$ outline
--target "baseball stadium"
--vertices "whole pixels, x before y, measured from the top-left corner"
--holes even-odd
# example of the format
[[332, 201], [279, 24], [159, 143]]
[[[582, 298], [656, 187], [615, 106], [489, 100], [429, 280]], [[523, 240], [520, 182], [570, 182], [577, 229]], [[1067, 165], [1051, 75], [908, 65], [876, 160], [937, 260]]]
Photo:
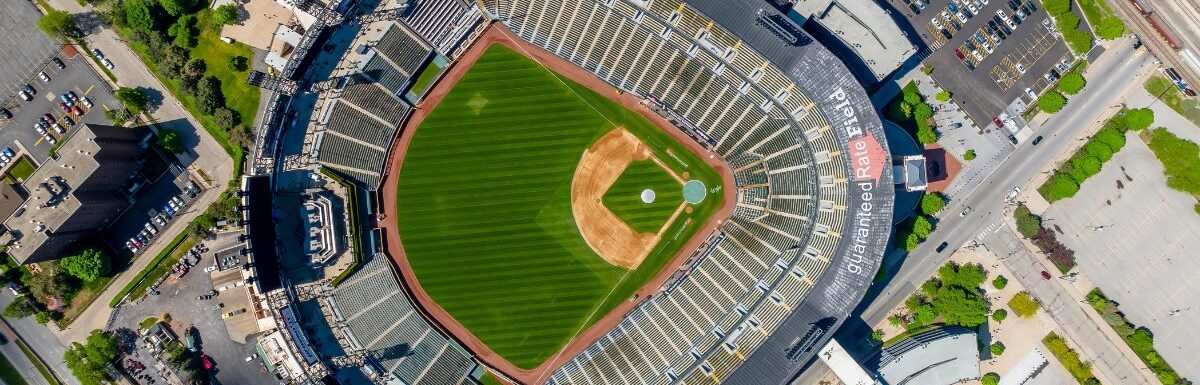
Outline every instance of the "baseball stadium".
[[317, 162], [368, 192], [361, 251], [370, 257], [338, 279], [323, 310], [332, 319], [343, 350], [369, 367], [375, 382], [455, 384], [484, 369], [488, 378], [515, 384], [755, 384], [788, 382], [808, 363], [861, 299], [878, 268], [890, 233], [893, 189], [891, 162], [878, 118], [864, 90], [841, 61], [768, 0], [441, 0], [424, 2], [397, 17], [370, 21], [342, 60], [347, 72], [331, 76], [316, 112], [312, 153]]

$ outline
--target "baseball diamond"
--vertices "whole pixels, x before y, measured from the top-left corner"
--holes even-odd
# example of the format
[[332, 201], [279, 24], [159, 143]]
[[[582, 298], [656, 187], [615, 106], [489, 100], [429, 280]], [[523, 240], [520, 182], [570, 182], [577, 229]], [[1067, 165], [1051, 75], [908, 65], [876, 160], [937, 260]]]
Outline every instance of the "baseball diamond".
[[[399, 228], [407, 259], [419, 282], [429, 296], [487, 346], [520, 368], [535, 368], [570, 341], [577, 334], [631, 296], [669, 261], [721, 205], [719, 198], [688, 205], [682, 198], [683, 175], [716, 187], [723, 181], [711, 166], [645, 118], [544, 67], [509, 47], [494, 44], [480, 57], [413, 133], [399, 174], [397, 200]], [[654, 204], [641, 204], [639, 192], [650, 187], [660, 194]], [[585, 201], [580, 210], [571, 202]]]

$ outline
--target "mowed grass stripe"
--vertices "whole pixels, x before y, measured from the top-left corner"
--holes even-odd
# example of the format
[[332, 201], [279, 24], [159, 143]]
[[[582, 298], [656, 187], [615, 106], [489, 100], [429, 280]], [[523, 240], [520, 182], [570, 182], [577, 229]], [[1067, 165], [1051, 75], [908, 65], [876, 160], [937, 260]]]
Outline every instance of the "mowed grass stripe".
[[[634, 230], [643, 233], [657, 233], [683, 201], [682, 196], [682, 185], [651, 159], [633, 161], [602, 197], [602, 203]], [[651, 189], [657, 195], [652, 203], [644, 203], [641, 198], [642, 190]]]
[[[426, 292], [486, 345], [518, 366], [532, 369], [557, 351], [579, 331], [629, 296], [644, 280], [616, 285], [629, 272], [606, 263], [590, 250], [578, 232], [570, 210], [570, 181], [582, 153], [591, 143], [617, 125], [628, 125], [634, 133], [655, 143], [664, 143], [685, 158], [687, 151], [672, 140], [643, 131], [658, 129], [635, 114], [571, 82], [565, 83], [534, 62], [502, 46], [492, 46], [416, 130], [399, 176], [398, 221], [409, 261]], [[637, 277], [651, 275], [661, 268], [661, 257], [656, 263], [632, 273]], [[647, 221], [654, 216], [634, 210], [628, 217]], [[649, 177], [636, 183], [658, 183]]]

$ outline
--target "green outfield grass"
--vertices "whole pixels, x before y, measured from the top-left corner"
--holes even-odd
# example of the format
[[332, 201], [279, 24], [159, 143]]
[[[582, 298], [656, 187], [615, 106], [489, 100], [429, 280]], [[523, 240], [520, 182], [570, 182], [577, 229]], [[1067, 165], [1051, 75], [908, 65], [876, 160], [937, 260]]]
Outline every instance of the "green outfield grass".
[[685, 172], [709, 186], [722, 186], [719, 174], [680, 144], [639, 115], [567, 79], [557, 75], [504, 46], [493, 45], [420, 125], [413, 138], [398, 178], [398, 222], [407, 257], [425, 291], [485, 344], [521, 368], [533, 368], [552, 355], [574, 336], [630, 296], [662, 267], [720, 206], [721, 194], [710, 192], [708, 199], [694, 207], [690, 222], [682, 219], [673, 222], [663, 239], [637, 270], [631, 271], [612, 266], [593, 253], [578, 232], [570, 210], [570, 181], [583, 151], [600, 136], [621, 125], [639, 137], [678, 174]]
[[[660, 166], [649, 159], [633, 161], [603, 196], [602, 202], [605, 206], [636, 231], [644, 233], [656, 233], [683, 201], [682, 192], [682, 185], [673, 178]], [[648, 188], [655, 191], [656, 198], [651, 204], [643, 203], [641, 196], [642, 191]]]

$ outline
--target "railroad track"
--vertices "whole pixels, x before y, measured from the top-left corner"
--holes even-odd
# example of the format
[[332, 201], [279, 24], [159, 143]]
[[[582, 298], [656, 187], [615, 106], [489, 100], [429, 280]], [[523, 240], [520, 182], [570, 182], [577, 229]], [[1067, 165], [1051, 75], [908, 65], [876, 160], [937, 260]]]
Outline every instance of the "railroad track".
[[[1117, 0], [1112, 2], [1118, 14], [1127, 24], [1136, 35], [1141, 38], [1144, 45], [1168, 68], [1175, 68], [1189, 85], [1200, 86], [1200, 74], [1186, 64], [1177, 51], [1167, 42], [1167, 38], [1162, 35], [1130, 0]], [[1164, 27], [1171, 29], [1170, 25], [1166, 25], [1166, 19], [1160, 18], [1164, 23]]]

